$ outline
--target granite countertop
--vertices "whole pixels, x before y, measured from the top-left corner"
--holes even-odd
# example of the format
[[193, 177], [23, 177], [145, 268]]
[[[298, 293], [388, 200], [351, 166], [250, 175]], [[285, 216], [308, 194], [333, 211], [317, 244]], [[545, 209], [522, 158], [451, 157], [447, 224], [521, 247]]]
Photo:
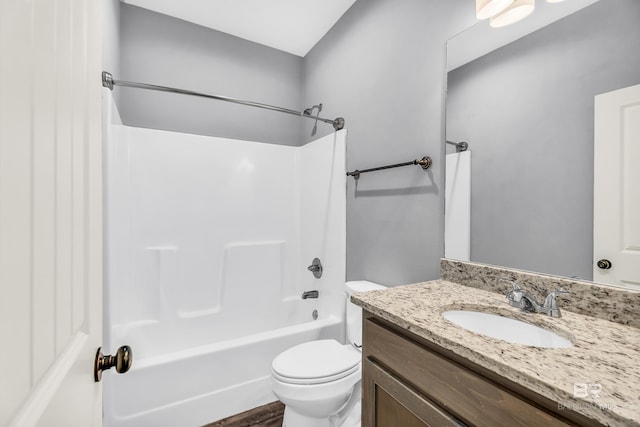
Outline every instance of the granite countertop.
[[[558, 403], [560, 408], [565, 407], [610, 426], [640, 426], [640, 329], [564, 310], [560, 319], [537, 314], [523, 313], [516, 308], [509, 306], [504, 295], [443, 280], [427, 282], [352, 295], [352, 301], [372, 313], [502, 376]], [[514, 344], [474, 333], [457, 326], [442, 317], [442, 311], [464, 309], [499, 314], [543, 327], [571, 340], [575, 346], [568, 348], [550, 349]], [[578, 397], [583, 390], [589, 396], [584, 398], [574, 397], [574, 384], [578, 384]]]

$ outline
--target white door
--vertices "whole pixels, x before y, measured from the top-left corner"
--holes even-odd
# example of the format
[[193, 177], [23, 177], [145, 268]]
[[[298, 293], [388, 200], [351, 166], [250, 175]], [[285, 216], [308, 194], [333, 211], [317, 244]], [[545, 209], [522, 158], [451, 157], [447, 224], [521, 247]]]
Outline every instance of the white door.
[[640, 290], [640, 85], [638, 85], [595, 96], [594, 193], [594, 281]]
[[101, 48], [99, 2], [83, 0], [0, 0], [0, 426], [101, 426], [101, 387], [93, 379], [92, 365], [101, 337], [101, 255], [102, 233], [101, 204], [101, 96], [100, 67]]

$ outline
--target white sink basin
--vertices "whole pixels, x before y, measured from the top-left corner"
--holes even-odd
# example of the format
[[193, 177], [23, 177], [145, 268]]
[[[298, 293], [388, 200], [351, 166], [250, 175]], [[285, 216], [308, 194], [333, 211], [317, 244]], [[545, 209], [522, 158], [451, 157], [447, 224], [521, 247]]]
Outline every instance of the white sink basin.
[[450, 310], [442, 313], [443, 317], [453, 323], [469, 331], [513, 343], [545, 348], [566, 348], [574, 346], [569, 340], [543, 328], [524, 322], [504, 317], [497, 315], [474, 311], [462, 310]]

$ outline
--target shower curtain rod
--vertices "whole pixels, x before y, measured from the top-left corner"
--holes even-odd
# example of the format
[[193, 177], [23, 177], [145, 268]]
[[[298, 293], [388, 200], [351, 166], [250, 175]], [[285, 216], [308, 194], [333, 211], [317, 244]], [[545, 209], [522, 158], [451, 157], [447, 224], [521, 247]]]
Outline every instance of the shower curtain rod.
[[104, 71], [102, 73], [102, 86], [113, 90], [114, 86], [130, 87], [144, 89], [195, 96], [224, 101], [249, 106], [276, 111], [293, 115], [304, 117], [331, 124], [335, 130], [340, 130], [344, 128], [345, 122], [344, 118], [339, 117], [334, 120], [313, 116], [310, 114], [289, 109], [256, 102], [242, 100], [224, 96], [207, 94], [175, 88], [149, 84], [118, 80], [114, 79], [111, 73]]

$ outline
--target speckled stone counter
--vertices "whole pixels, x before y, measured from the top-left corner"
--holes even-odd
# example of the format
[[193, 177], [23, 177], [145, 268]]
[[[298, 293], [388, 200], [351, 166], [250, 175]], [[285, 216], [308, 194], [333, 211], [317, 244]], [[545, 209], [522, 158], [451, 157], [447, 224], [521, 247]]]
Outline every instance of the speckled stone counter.
[[[352, 295], [352, 301], [372, 313], [502, 376], [558, 403], [559, 409], [567, 408], [607, 425], [618, 426], [640, 426], [640, 329], [598, 318], [563, 310], [561, 318], [552, 318], [538, 314], [523, 313], [507, 304], [505, 295], [444, 280], [428, 282]], [[571, 340], [575, 346], [562, 349], [545, 349], [509, 343], [465, 330], [444, 319], [440, 313], [453, 309], [463, 309], [497, 314], [539, 325]], [[586, 391], [588, 398], [575, 397], [574, 393], [579, 396]]]

